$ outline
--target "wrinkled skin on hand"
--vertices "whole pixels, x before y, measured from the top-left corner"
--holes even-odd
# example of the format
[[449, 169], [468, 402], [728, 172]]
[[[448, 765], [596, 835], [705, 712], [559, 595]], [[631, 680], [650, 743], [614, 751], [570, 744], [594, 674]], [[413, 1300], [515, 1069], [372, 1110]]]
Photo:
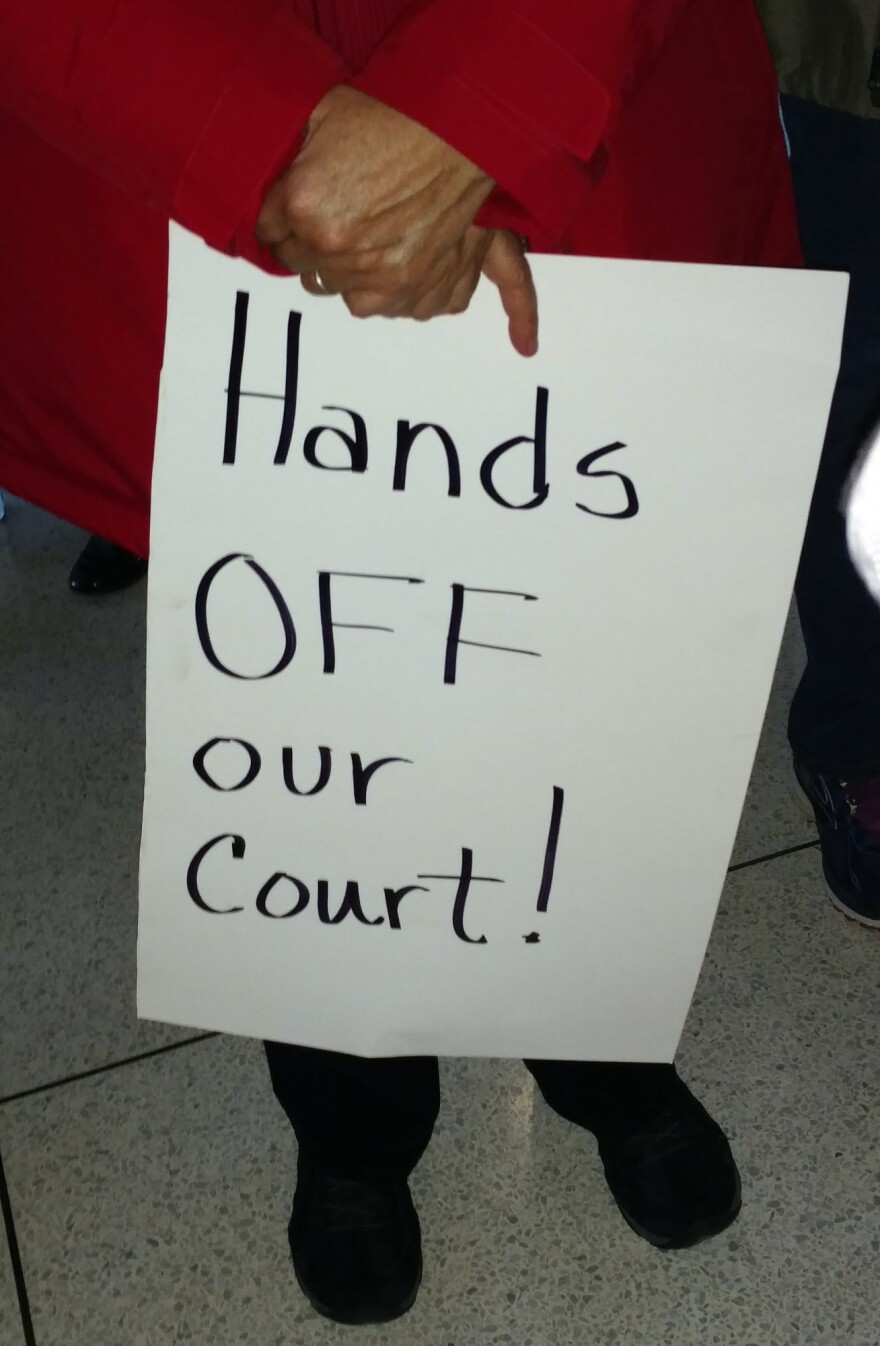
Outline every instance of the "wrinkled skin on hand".
[[537, 347], [537, 308], [531, 274], [518, 239], [511, 232], [478, 228], [471, 221], [495, 185], [489, 177], [450, 145], [393, 109], [342, 84], [330, 91], [314, 110], [298, 156], [267, 193], [256, 224], [256, 235], [289, 270], [299, 273], [307, 291], [340, 294], [353, 315], [425, 318], [466, 310], [482, 272], [497, 286], [508, 318], [511, 342], [522, 355], [531, 355]]

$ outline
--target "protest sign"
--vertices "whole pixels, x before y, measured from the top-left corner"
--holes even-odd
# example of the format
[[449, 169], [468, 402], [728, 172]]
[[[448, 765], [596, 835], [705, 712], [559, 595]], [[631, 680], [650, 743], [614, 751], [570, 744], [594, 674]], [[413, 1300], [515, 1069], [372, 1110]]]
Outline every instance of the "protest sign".
[[423, 323], [351, 319], [343, 304], [214, 253], [176, 227], [172, 230], [169, 311], [155, 464], [149, 606], [146, 794], [141, 869], [139, 1012], [146, 1017], [369, 1055], [424, 1053], [671, 1060], [699, 972], [738, 821], [787, 608], [839, 355], [846, 280], [829, 275], [535, 256], [542, 350], [528, 362], [509, 349], [497, 293], [484, 281], [466, 315]]

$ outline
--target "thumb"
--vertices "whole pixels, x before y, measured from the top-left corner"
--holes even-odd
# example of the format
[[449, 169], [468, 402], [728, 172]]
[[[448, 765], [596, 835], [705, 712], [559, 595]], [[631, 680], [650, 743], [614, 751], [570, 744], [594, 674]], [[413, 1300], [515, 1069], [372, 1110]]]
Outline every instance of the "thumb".
[[530, 268], [518, 240], [510, 231], [496, 231], [484, 260], [482, 270], [484, 275], [498, 288], [502, 304], [509, 321], [509, 336], [516, 351], [523, 356], [533, 356], [537, 350], [538, 318], [536, 293]]

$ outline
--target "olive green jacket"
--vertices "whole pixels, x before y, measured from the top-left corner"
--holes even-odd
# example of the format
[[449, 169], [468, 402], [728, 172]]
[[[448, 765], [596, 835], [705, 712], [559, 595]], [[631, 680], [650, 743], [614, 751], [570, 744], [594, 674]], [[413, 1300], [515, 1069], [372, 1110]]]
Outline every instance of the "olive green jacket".
[[880, 0], [755, 0], [765, 28], [783, 91], [836, 109], [866, 116], [880, 117]]

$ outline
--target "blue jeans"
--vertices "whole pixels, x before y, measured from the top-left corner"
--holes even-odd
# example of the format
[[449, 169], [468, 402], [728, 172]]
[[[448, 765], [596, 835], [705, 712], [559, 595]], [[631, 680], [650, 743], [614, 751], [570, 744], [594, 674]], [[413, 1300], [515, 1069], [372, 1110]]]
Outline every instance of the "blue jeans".
[[794, 754], [813, 770], [837, 775], [880, 774], [880, 613], [849, 561], [840, 502], [847, 476], [868, 431], [880, 417], [880, 122], [828, 110], [799, 99], [783, 98], [783, 112], [791, 146], [791, 160], [802, 245], [808, 267], [849, 271], [851, 284], [841, 366], [796, 583], [796, 598], [809, 661], [790, 710], [789, 737]]

